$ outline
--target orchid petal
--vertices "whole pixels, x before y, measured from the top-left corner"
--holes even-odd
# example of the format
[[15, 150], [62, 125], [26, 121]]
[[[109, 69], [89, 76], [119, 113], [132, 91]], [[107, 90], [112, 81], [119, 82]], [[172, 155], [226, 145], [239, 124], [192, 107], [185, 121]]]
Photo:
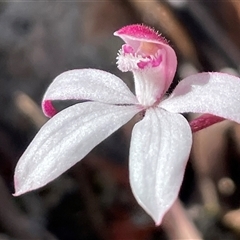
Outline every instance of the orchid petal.
[[182, 113], [187, 112], [203, 113], [207, 113], [235, 121], [240, 123], [240, 78], [230, 75], [223, 73], [200, 73], [188, 77], [182, 80], [177, 86], [169, 98], [161, 102], [159, 106], [171, 112], [178, 112]]
[[130, 150], [130, 183], [135, 197], [140, 205], [155, 221], [156, 225], [160, 224], [163, 216], [173, 203], [177, 197], [183, 178], [185, 168], [191, 148], [192, 140], [191, 130], [188, 123], [184, 117], [179, 114], [169, 113], [162, 109], [155, 109], [151, 108], [146, 111], [146, 114], [142, 121], [138, 122], [135, 126], [132, 133], [132, 138]]
[[63, 73], [56, 77], [47, 90], [44, 96], [42, 105], [44, 113], [48, 116], [52, 116], [55, 112], [53, 107], [50, 102], [53, 100], [70, 100], [74, 99], [81, 100], [91, 100], [105, 103], [116, 104], [136, 104], [137, 100], [136, 98], [127, 86], [121, 79], [114, 75], [110, 73], [101, 70], [91, 69], [82, 69], [80, 70], [71, 70]]
[[43, 186], [56, 178], [83, 158], [87, 154], [98, 144], [123, 125], [131, 119], [139, 110], [137, 106], [117, 106], [94, 102], [84, 102], [86, 103], [77, 104], [65, 109], [56, 115], [45, 124], [35, 137], [27, 149], [18, 162], [15, 172], [15, 195], [19, 195]]

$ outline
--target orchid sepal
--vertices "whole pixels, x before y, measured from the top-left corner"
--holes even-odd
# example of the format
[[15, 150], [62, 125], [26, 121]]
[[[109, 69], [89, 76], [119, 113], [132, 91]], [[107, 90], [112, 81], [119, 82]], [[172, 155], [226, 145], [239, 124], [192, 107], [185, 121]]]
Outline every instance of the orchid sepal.
[[79, 161], [97, 145], [115, 131], [130, 120], [133, 116], [141, 110], [136, 105], [130, 106], [117, 106], [94, 102], [84, 102], [67, 108], [57, 114], [46, 123], [37, 134], [20, 159], [16, 167], [14, 179], [15, 185], [15, 197], [24, 193], [41, 187], [52, 181]]
[[175, 113], [184, 113], [188, 112], [197, 113], [206, 113], [214, 115], [240, 123], [240, 80], [238, 77], [224, 73], [214, 72], [205, 72], [192, 75], [182, 80], [176, 87], [168, 98], [160, 103], [159, 107], [163, 108], [167, 111]]
[[132, 93], [127, 86], [121, 79], [114, 75], [110, 73], [101, 70], [95, 69], [76, 69], [74, 70], [70, 70], [61, 74], [55, 78], [48, 88], [43, 98], [42, 103], [42, 107], [43, 111], [46, 116], [50, 117], [54, 116], [57, 112], [52, 103], [52, 101], [59, 100], [83, 100], [94, 101], [111, 104], [115, 104], [122, 105], [126, 104], [131, 105], [139, 103], [136, 98]]
[[163, 217], [176, 199], [182, 182], [186, 164], [187, 163], [191, 147], [192, 141], [191, 129], [186, 119], [181, 114], [171, 114], [160, 108], [150, 108], [146, 113], [144, 119], [136, 124], [132, 132], [132, 137], [130, 149], [129, 165], [130, 173], [130, 182], [133, 193], [138, 202], [154, 220], [156, 225], [160, 225]]

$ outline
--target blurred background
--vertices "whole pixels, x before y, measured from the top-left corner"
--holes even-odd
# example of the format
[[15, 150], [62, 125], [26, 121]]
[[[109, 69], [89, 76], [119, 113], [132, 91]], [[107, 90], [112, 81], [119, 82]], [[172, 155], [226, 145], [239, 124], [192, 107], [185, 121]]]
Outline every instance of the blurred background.
[[[116, 240], [127, 239], [147, 240], [179, 238], [172, 235], [174, 227], [167, 215], [161, 227], [155, 227], [154, 223], [138, 205], [131, 192], [128, 175], [128, 160], [129, 142], [134, 121], [130, 122], [98, 146], [79, 163], [53, 182], [41, 189], [16, 198], [12, 197], [14, 168], [19, 158], [41, 126], [47, 121], [40, 108], [41, 99], [47, 87], [54, 78], [63, 71], [78, 68], [96, 68], [108, 71], [122, 78], [133, 89], [132, 74], [122, 74], [116, 67], [116, 55], [122, 44], [121, 40], [113, 36], [113, 32], [127, 24], [144, 23], [157, 29], [170, 41], [170, 45], [176, 50], [178, 58], [178, 69], [172, 88], [184, 77], [200, 71], [221, 71], [239, 76], [240, 58], [240, 1], [194, 0], [160, 0], [135, 1], [125, 0], [67, 1], [0, 1], [0, 8], [0, 182], [0, 240], [33, 239], [85, 240], [111, 239]], [[180, 194], [182, 208], [203, 239], [216, 240], [220, 239], [236, 240], [240, 238], [240, 125], [229, 121], [224, 121], [194, 134], [193, 147]], [[197, 116], [185, 116], [190, 120]]]

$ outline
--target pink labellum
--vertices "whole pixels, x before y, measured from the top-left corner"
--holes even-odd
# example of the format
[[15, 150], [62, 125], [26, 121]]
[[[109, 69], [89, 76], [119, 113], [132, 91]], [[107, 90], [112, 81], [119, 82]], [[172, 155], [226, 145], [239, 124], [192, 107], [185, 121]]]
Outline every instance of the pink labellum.
[[176, 70], [177, 62], [176, 56], [174, 50], [169, 45], [166, 40], [151, 28], [146, 26], [136, 24], [138, 25], [130, 25], [122, 28], [113, 34], [123, 39], [125, 43], [119, 51], [117, 62], [118, 67], [122, 72], [132, 71], [134, 75], [135, 85], [135, 92], [140, 103], [145, 106], [150, 106], [159, 103], [160, 101], [172, 82]]
[[157, 33], [154, 29], [144, 25], [139, 24], [135, 24], [133, 25], [129, 25], [122, 28], [114, 33], [114, 35], [120, 37], [124, 40], [125, 40], [125, 38], [141, 41], [156, 43], [162, 42], [166, 44], [168, 44], [167, 43], [166, 39]]

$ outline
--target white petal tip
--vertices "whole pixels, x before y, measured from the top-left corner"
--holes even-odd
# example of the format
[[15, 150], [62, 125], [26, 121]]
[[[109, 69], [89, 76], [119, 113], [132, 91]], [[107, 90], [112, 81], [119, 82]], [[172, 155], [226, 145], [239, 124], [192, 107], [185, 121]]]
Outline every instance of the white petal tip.
[[157, 227], [161, 225], [162, 221], [163, 220], [158, 220], [160, 221], [155, 221], [155, 226]]
[[24, 184], [20, 184], [21, 181], [17, 180], [16, 175], [14, 181], [15, 193], [11, 194], [15, 197], [19, 196], [26, 193], [36, 189], [36, 188], [31, 187]]
[[154, 221], [155, 223], [155, 225], [156, 227], [161, 225], [163, 218], [165, 214], [166, 213], [159, 215], [159, 214], [156, 216], [150, 215]]
[[11, 194], [15, 197], [17, 197], [24, 194], [32, 191], [42, 187], [43, 186], [36, 186], [38, 187], [30, 188], [24, 188], [17, 190], [15, 187], [15, 193]]
[[11, 194], [15, 197], [17, 197], [29, 191], [15, 191], [15, 193]]
[[12, 196], [17, 197], [21, 194], [18, 193], [14, 193], [13, 195], [12, 193]]

